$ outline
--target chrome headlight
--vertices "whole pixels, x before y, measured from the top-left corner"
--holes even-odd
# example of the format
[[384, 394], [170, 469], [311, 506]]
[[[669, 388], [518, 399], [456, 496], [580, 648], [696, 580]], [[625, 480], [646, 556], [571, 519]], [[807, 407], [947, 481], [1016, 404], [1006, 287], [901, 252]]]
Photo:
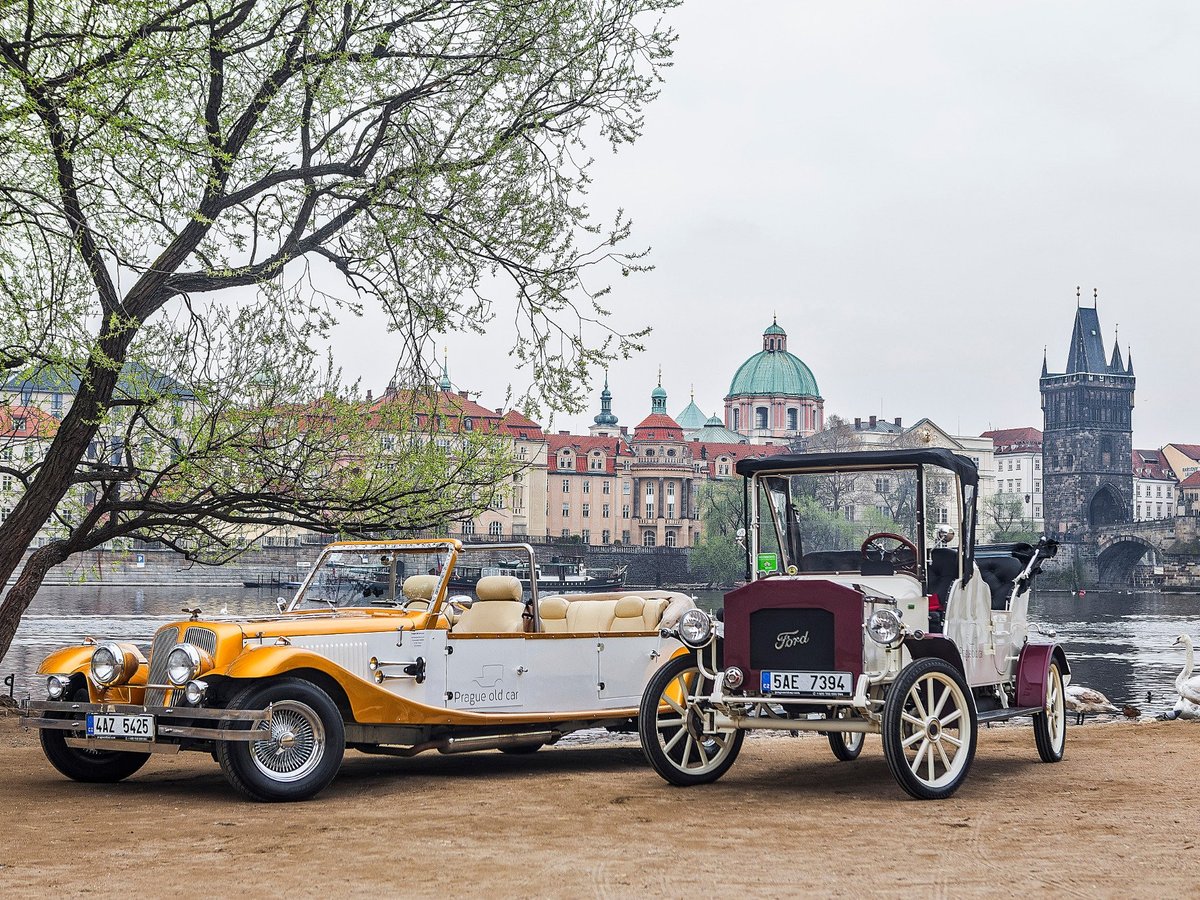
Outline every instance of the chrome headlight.
[[713, 621], [710, 615], [701, 609], [690, 609], [681, 616], [678, 625], [678, 632], [681, 642], [695, 650], [709, 643], [713, 633]]
[[882, 645], [890, 647], [897, 645], [904, 631], [903, 623], [899, 615], [893, 610], [885, 608], [874, 611], [867, 621], [866, 628], [871, 639]]
[[66, 674], [50, 674], [47, 678], [47, 693], [50, 700], [58, 700], [62, 698], [68, 688], [71, 676]]
[[90, 664], [90, 670], [93, 681], [100, 686], [109, 687], [124, 683], [132, 677], [138, 666], [137, 656], [128, 648], [114, 642], [107, 642], [98, 646], [93, 652]]
[[190, 643], [182, 643], [175, 646], [169, 653], [167, 660], [167, 676], [172, 685], [182, 687], [201, 672], [202, 658], [198, 649]]
[[200, 680], [192, 680], [187, 683], [185, 690], [185, 698], [190, 705], [197, 706], [202, 703], [207, 694], [208, 684]]

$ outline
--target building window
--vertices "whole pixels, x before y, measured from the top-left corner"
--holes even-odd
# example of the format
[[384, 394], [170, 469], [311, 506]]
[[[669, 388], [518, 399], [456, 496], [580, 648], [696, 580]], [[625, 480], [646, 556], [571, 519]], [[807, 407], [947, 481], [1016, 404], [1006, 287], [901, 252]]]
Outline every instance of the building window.
[[584, 480], [583, 482], [582, 493], [586, 494], [590, 493], [590, 480]]
[[794, 408], [787, 409], [787, 429], [792, 432], [799, 430], [798, 423], [798, 410]]
[[665, 534], [665, 546], [674, 548], [677, 544], [676, 531], [668, 530]]
[[590, 517], [590, 503], [582, 503], [582, 517], [586, 518]]
[[1033, 483], [1034, 485], [1034, 493], [1040, 493], [1042, 489], [1041, 484], [1041, 479], [1035, 479]]
[[464, 417], [463, 424], [464, 430], [469, 432], [473, 430], [473, 420], [469, 417]]
[[646, 496], [648, 500], [652, 500], [654, 496], [654, 482], [647, 482], [646, 487]]
[[761, 406], [755, 409], [755, 425], [756, 429], [764, 430], [768, 428], [768, 408]]
[[14, 417], [13, 422], [13, 429], [17, 432], [25, 431], [27, 422], [26, 417], [20, 416], [22, 417]]
[[945, 506], [938, 509], [938, 521], [942, 524], [948, 524], [949, 521], [948, 510]]
[[1042, 514], [1042, 509], [1040, 505], [1034, 505], [1034, 518], [1041, 518]]
[[1018, 458], [1015, 462], [1015, 466], [1017, 471], [1021, 471], [1022, 467], [1022, 460]]
[[676, 456], [676, 452], [674, 448], [670, 448], [666, 450], [666, 454], [668, 457], [672, 457]]
[[564, 503], [562, 506], [562, 514], [564, 518], [570, 516], [570, 507], [568, 503]]
[[570, 538], [570, 528], [563, 528], [561, 531], [561, 538]]
[[609, 544], [611, 541], [611, 535], [610, 531], [606, 529], [602, 531], [602, 539], [601, 543], [605, 545]]
[[647, 503], [645, 508], [645, 512], [644, 519], [654, 519], [654, 503]]
[[629, 504], [623, 504], [622, 509], [622, 519], [629, 519], [631, 516], [631, 508]]
[[465, 535], [473, 535], [475, 532], [475, 523], [471, 520], [466, 520], [461, 525], [461, 533]]
[[645, 457], [652, 457], [656, 454], [653, 448], [647, 448], [644, 452]]
[[882, 494], [887, 493], [889, 489], [889, 479], [885, 478], [875, 478], [875, 492]]
[[855, 522], [855, 505], [847, 505], [844, 510], [845, 519], [849, 522]]
[[732, 431], [740, 431], [740, 411], [736, 408], [732, 410]]
[[11, 475], [5, 474], [0, 480], [0, 489], [6, 492], [11, 490], [13, 481]]
[[631, 485], [629, 481], [625, 481], [623, 484], [623, 488], [622, 493], [625, 495], [629, 495], [631, 492]]
[[1038, 472], [1041, 468], [1041, 459], [1035, 456], [1034, 461], [1034, 470]]
[[673, 498], [675, 495], [675, 482], [668, 482], [667, 486], [667, 494], [668, 498]]
[[570, 479], [562, 479], [562, 493], [570, 493]]
[[610, 505], [606, 503], [602, 507], [602, 517], [606, 518], [610, 518]]
[[500, 536], [502, 533], [502, 523], [499, 521], [493, 521], [489, 526], [489, 534], [493, 536]]
[[656, 546], [656, 536], [654, 530], [646, 530], [643, 535], [642, 545], [646, 547], [652, 547]]
[[631, 541], [631, 532], [628, 530], [622, 530], [622, 543], [628, 545]]
[[602, 482], [602, 492], [605, 496], [610, 494], [610, 483], [607, 479]]
[[668, 503], [667, 508], [667, 515], [666, 513], [668, 519], [675, 519], [675, 505], [672, 503]]
[[587, 544], [591, 544], [590, 535], [590, 530], [584, 528], [581, 532], [581, 539], [582, 543]]

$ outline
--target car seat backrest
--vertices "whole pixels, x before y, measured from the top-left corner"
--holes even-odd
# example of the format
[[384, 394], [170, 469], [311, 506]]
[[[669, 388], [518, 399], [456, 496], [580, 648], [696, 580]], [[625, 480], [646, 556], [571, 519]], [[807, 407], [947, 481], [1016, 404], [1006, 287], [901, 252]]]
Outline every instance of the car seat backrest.
[[405, 599], [412, 605], [412, 601], [425, 601], [425, 609], [433, 598], [439, 584], [440, 579], [437, 575], [425, 574], [416, 574], [408, 577], [403, 581], [401, 591]]
[[517, 577], [506, 575], [490, 575], [480, 578], [475, 587], [475, 592], [479, 601], [498, 601], [503, 600], [520, 601], [522, 597], [522, 585]]
[[615, 601], [614, 616], [610, 631], [617, 632], [638, 632], [646, 630], [644, 619], [644, 609], [646, 602], [642, 597], [634, 596], [627, 596]]
[[658, 629], [664, 613], [668, 605], [669, 600], [665, 598], [652, 598], [646, 600], [643, 612], [644, 630], [651, 631]]
[[606, 632], [611, 629], [618, 600], [613, 599], [601, 600], [578, 599], [570, 602], [567, 612], [567, 631], [573, 633], [591, 633]]
[[541, 631], [545, 633], [563, 633], [567, 631], [567, 613], [569, 606], [569, 601], [563, 596], [552, 596], [539, 600], [539, 612], [541, 623]]

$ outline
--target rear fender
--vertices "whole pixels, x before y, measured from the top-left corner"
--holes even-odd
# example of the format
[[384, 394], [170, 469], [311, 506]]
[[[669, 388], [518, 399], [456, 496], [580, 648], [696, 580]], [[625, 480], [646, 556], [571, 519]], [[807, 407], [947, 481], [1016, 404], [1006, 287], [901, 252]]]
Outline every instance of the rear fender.
[[903, 643], [913, 660], [932, 657], [941, 659], [965, 675], [965, 668], [957, 647], [952, 640], [944, 637], [927, 635], [921, 638], [908, 638]]
[[1056, 662], [1065, 681], [1069, 680], [1070, 670], [1065, 653], [1059, 644], [1031, 644], [1024, 645], [1018, 660], [1016, 676], [1016, 706], [1021, 707], [1045, 707], [1050, 662]]

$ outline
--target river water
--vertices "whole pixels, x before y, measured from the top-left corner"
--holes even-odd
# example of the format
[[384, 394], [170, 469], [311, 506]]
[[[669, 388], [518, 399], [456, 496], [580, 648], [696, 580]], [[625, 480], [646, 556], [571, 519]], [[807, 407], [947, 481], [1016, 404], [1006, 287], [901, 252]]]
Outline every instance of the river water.
[[[1117, 704], [1133, 703], [1147, 716], [1167, 711], [1175, 702], [1173, 681], [1183, 667], [1183, 653], [1170, 645], [1180, 632], [1200, 639], [1200, 594], [1089, 592], [1081, 599], [1066, 592], [1042, 592], [1031, 603], [1030, 619], [1054, 627], [1067, 652], [1075, 683], [1101, 690]], [[33, 673], [42, 657], [57, 647], [81, 641], [87, 635], [99, 640], [122, 639], [148, 643], [155, 630], [165, 622], [181, 618], [181, 607], [201, 607], [206, 615], [261, 615], [275, 612], [274, 591], [224, 587], [211, 589], [80, 585], [44, 587], [28, 610], [8, 654], [0, 664], [0, 677], [16, 673], [16, 696], [43, 696], [43, 681]], [[711, 610], [721, 604], [720, 592], [697, 592], [698, 604]]]

